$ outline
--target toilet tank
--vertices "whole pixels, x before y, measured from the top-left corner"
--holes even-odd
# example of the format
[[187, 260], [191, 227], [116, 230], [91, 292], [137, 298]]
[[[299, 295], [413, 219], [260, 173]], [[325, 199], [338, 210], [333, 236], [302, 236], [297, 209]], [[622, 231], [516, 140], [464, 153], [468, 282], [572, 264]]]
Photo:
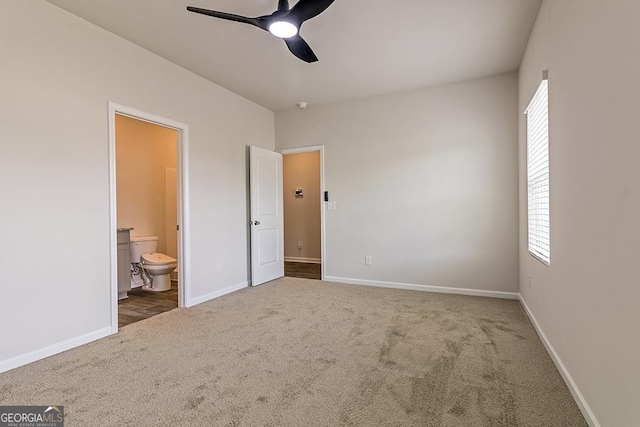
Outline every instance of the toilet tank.
[[132, 263], [139, 263], [141, 255], [147, 253], [151, 253], [156, 252], [158, 241], [158, 236], [132, 236], [130, 239], [130, 257]]

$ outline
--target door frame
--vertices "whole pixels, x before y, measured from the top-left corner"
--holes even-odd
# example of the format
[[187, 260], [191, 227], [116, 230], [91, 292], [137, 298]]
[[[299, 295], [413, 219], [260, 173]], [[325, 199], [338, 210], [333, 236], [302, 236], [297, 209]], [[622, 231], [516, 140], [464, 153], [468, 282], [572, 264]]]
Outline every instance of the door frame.
[[112, 102], [108, 102], [109, 176], [110, 209], [109, 216], [110, 287], [111, 315], [111, 329], [113, 334], [118, 332], [117, 233], [116, 160], [116, 143], [115, 124], [116, 114], [152, 124], [176, 130], [178, 134], [177, 160], [176, 164], [177, 174], [177, 198], [178, 210], [177, 214], [179, 230], [178, 241], [178, 307], [189, 307], [191, 299], [191, 278], [190, 263], [186, 262], [189, 256], [188, 251], [190, 238], [189, 209], [188, 161], [189, 155], [189, 129], [188, 125], [169, 119]]
[[325, 169], [324, 152], [325, 148], [324, 145], [318, 145], [314, 146], [309, 146], [276, 150], [284, 156], [293, 154], [297, 154], [313, 152], [320, 152], [320, 202], [321, 238], [321, 280], [325, 280], [327, 263], [325, 237], [325, 212], [326, 202], [324, 201], [325, 185]]

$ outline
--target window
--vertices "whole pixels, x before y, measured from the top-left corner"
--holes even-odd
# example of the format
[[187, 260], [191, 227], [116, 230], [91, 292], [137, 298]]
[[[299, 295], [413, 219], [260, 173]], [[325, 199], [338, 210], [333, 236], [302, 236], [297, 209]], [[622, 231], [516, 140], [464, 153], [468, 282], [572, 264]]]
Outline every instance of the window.
[[550, 220], [549, 197], [549, 145], [548, 110], [548, 81], [545, 74], [543, 80], [533, 98], [525, 113], [527, 117], [527, 165], [528, 227], [528, 248], [530, 253], [544, 263], [550, 266]]

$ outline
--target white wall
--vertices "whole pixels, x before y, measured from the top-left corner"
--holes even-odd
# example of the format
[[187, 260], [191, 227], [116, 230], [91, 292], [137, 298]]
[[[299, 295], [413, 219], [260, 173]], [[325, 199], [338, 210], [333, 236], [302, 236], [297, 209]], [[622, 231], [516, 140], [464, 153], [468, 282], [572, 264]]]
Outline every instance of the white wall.
[[[326, 276], [340, 278], [508, 292], [518, 292], [518, 265], [517, 74], [499, 76], [421, 90], [335, 104], [311, 106], [305, 110], [293, 109], [276, 113], [276, 145], [278, 149], [325, 144], [325, 184], [338, 210], [326, 212]], [[373, 266], [364, 266], [365, 255], [372, 256]]]
[[[638, 278], [638, 261], [640, 257], [640, 180], [638, 126], [640, 87], [639, 24], [640, 2], [627, 0], [546, 0], [543, 4], [520, 71], [520, 112], [524, 111], [540, 79], [542, 70], [549, 69], [550, 148], [551, 266], [547, 267], [528, 255], [526, 225], [526, 127], [524, 114], [520, 118], [520, 292], [598, 421], [601, 425], [627, 427], [640, 425], [640, 331], [640, 282]], [[532, 276], [532, 287], [528, 286], [528, 275]]]
[[[0, 182], [2, 229], [0, 233], [0, 270], [2, 274], [0, 306], [0, 371], [27, 359], [29, 351], [37, 354], [95, 337], [107, 331], [110, 324], [109, 241], [112, 231], [109, 225], [108, 100], [190, 125], [189, 192], [190, 198], [192, 297], [202, 297], [247, 281], [246, 146], [252, 144], [274, 149], [274, 118], [273, 113], [42, 0], [3, 2], [0, 17], [0, 52], [2, 59], [0, 86]], [[224, 264], [224, 272], [210, 274], [210, 265]]]
[[[321, 261], [321, 243], [320, 160], [320, 151], [313, 152], [292, 154], [283, 156], [284, 236], [284, 253], [285, 259], [303, 258]], [[303, 197], [295, 197], [295, 190], [301, 187], [304, 191]], [[302, 244], [298, 249], [298, 242]]]

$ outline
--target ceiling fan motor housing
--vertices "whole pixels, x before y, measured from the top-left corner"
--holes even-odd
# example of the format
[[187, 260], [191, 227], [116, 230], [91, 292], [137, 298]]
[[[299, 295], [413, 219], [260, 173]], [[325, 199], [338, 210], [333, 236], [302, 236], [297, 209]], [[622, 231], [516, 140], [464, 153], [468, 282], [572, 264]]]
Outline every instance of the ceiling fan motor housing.
[[278, 5], [278, 11], [288, 11], [289, 9], [289, 1], [287, 0], [279, 0]]

